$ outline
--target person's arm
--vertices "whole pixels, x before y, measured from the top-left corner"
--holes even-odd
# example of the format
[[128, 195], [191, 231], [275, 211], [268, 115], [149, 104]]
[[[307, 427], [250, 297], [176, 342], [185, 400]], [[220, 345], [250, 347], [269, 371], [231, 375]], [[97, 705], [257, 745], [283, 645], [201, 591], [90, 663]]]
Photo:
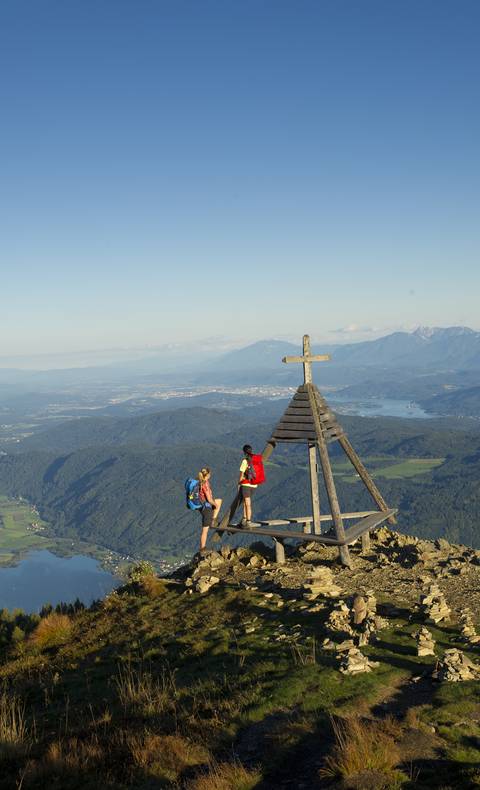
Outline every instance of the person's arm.
[[215, 509], [216, 505], [211, 489], [210, 484], [207, 482], [205, 486], [205, 492], [206, 498], [209, 504]]
[[245, 473], [248, 465], [246, 459], [245, 459], [241, 462], [240, 469], [240, 473], [238, 483], [239, 488], [241, 484], [245, 477]]

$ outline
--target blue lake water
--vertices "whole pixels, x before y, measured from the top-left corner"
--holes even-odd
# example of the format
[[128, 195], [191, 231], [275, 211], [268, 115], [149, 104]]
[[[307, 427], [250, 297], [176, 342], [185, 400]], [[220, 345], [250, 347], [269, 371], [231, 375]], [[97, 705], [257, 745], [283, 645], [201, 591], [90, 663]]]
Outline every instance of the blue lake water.
[[82, 555], [77, 555], [67, 558], [59, 557], [46, 550], [32, 552], [15, 567], [0, 568], [0, 608], [20, 608], [27, 612], [37, 612], [46, 602], [55, 605], [61, 602], [73, 602], [78, 598], [88, 606], [95, 599], [102, 598], [119, 584], [119, 580], [102, 568], [96, 560]]
[[328, 398], [334, 409], [336, 404], [343, 406], [342, 411], [350, 414], [362, 416], [390, 416], [406, 418], [421, 418], [425, 419], [434, 416], [424, 411], [419, 405], [412, 401], [377, 398], [370, 398], [354, 400], [348, 400], [333, 394]]

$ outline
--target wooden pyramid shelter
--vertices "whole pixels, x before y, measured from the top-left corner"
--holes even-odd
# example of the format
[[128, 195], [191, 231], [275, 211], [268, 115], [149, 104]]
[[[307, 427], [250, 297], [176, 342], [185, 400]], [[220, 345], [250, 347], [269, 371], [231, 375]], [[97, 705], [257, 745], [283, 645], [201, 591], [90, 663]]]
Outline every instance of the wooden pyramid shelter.
[[[268, 460], [277, 443], [304, 443], [308, 449], [312, 511], [311, 516], [294, 517], [260, 522], [251, 533], [270, 535], [277, 541], [277, 558], [283, 554], [278, 551], [278, 544], [286, 537], [338, 545], [342, 563], [351, 566], [348, 545], [362, 536], [363, 547], [367, 548], [369, 544], [369, 531], [387, 520], [395, 524], [395, 510], [388, 507], [375, 483], [350, 443], [345, 433], [325, 400], [312, 380], [311, 366], [313, 362], [328, 361], [330, 355], [311, 355], [309, 335], [304, 335], [303, 340], [303, 356], [282, 358], [284, 363], [302, 363], [304, 370], [304, 382], [297, 390], [272, 434], [262, 454], [264, 461]], [[327, 446], [335, 441], [339, 442], [347, 457], [375, 503], [377, 510], [349, 513], [341, 513]], [[239, 493], [218, 527], [221, 530], [236, 531], [239, 527], [231, 522], [242, 499]], [[321, 515], [318, 476], [318, 460], [322, 472], [330, 511]], [[282, 526], [303, 524], [303, 532], [282, 530]], [[330, 522], [328, 534], [322, 534], [321, 522]], [[344, 520], [357, 519], [353, 525], [345, 529]]]

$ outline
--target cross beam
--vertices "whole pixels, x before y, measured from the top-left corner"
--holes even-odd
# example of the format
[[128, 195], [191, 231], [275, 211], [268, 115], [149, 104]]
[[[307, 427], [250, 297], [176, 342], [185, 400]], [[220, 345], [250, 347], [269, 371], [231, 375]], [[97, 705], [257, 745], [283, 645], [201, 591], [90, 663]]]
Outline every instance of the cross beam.
[[304, 373], [304, 384], [312, 383], [312, 373], [311, 366], [313, 362], [329, 361], [331, 357], [328, 354], [324, 355], [312, 355], [311, 352], [310, 339], [309, 335], [303, 335], [303, 356], [286, 356], [281, 361], [287, 364], [294, 363], [303, 363]]

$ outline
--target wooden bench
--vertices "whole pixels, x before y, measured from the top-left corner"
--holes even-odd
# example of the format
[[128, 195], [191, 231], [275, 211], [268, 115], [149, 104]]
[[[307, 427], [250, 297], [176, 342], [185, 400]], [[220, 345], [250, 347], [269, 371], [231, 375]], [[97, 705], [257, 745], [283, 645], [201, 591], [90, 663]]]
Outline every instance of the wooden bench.
[[[236, 524], [229, 524], [225, 527], [216, 526], [211, 528], [221, 533], [241, 534], [250, 536], [262, 535], [274, 538], [277, 556], [277, 562], [281, 563], [285, 560], [283, 541], [289, 539], [311, 542], [334, 546], [342, 546], [349, 545], [396, 514], [397, 509], [390, 509], [383, 511], [365, 511], [357, 513], [350, 513], [342, 514], [342, 519], [361, 518], [345, 530], [345, 538], [342, 542], [336, 537], [327, 533], [318, 534], [301, 532], [294, 530], [279, 529], [274, 527], [286, 526], [295, 523], [300, 523], [312, 520], [311, 517], [288, 519], [279, 519], [257, 522], [258, 526], [247, 529]], [[331, 516], [322, 516], [321, 521], [332, 521]]]

